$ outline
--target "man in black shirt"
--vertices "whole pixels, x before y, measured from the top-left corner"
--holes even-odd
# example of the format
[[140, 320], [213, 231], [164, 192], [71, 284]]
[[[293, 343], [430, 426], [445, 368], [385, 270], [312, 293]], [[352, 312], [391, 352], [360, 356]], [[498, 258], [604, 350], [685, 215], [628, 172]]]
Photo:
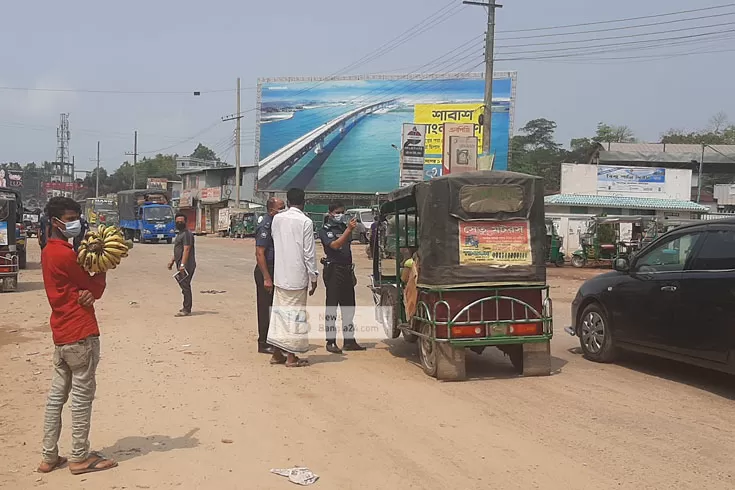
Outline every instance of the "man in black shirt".
[[351, 245], [352, 233], [357, 224], [354, 218], [347, 221], [345, 214], [345, 207], [343, 203], [336, 201], [329, 204], [329, 212], [319, 233], [319, 237], [324, 247], [326, 258], [322, 260], [324, 267], [324, 281], [326, 289], [326, 347], [329, 352], [338, 354], [342, 352], [336, 344], [336, 321], [337, 307], [340, 307], [343, 324], [344, 351], [358, 351], [366, 349], [358, 344], [354, 337], [354, 308], [356, 304], [354, 287], [356, 282], [350, 244]]
[[175, 263], [180, 274], [177, 277], [183, 296], [183, 308], [175, 315], [178, 317], [191, 315], [193, 301], [192, 296], [191, 282], [196, 268], [194, 236], [192, 232], [187, 228], [187, 219], [185, 215], [181, 213], [177, 213], [175, 217], [175, 222], [177, 231], [177, 235], [174, 241], [174, 255], [168, 265], [170, 271]]
[[259, 216], [256, 231], [256, 266], [254, 272], [254, 277], [256, 284], [258, 327], [258, 353], [273, 354], [273, 348], [267, 344], [268, 333], [270, 318], [270, 310], [273, 301], [274, 251], [273, 239], [271, 233], [271, 224], [274, 216], [285, 208], [285, 203], [280, 199], [273, 197], [267, 201], [266, 207], [268, 214]]

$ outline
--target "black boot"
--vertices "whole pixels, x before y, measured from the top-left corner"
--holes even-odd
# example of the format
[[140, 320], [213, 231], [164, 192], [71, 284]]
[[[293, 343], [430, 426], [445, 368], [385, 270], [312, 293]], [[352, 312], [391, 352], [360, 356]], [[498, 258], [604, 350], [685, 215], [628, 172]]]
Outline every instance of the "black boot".
[[335, 342], [327, 342], [326, 346], [326, 350], [331, 353], [336, 354], [342, 354], [342, 350], [337, 346]]
[[343, 349], [345, 351], [365, 351], [366, 347], [361, 346], [356, 342], [357, 341], [353, 339], [351, 340], [347, 340], [344, 342]]

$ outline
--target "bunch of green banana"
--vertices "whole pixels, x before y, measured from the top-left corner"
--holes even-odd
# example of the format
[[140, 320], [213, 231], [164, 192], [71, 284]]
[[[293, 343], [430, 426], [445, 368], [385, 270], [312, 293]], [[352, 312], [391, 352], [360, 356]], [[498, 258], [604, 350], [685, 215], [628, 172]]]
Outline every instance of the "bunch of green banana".
[[78, 254], [78, 263], [87, 271], [93, 273], [102, 273], [115, 268], [119, 265], [122, 258], [128, 257], [128, 250], [134, 246], [131, 240], [126, 241], [119, 227], [111, 226], [99, 225], [97, 231], [89, 231], [81, 243]]

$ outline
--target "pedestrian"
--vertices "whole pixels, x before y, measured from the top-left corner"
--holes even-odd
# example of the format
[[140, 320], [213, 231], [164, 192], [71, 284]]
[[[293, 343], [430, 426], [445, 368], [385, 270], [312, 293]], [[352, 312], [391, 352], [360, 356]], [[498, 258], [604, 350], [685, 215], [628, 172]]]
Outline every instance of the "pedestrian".
[[313, 225], [312, 220], [304, 214], [305, 194], [302, 189], [292, 188], [287, 193], [288, 210], [279, 213], [274, 216], [271, 226], [275, 254], [274, 275], [274, 296], [268, 333], [267, 342], [274, 347], [271, 364], [284, 364], [288, 367], [300, 367], [308, 365], [308, 361], [296, 356], [308, 352], [309, 345], [308, 328], [305, 324], [307, 295], [312, 296], [316, 290], [318, 273], [317, 269]]
[[96, 390], [96, 371], [100, 356], [99, 328], [93, 304], [102, 296], [106, 286], [106, 274], [100, 273], [91, 276], [77, 264], [77, 256], [67, 239], [77, 237], [81, 233], [80, 205], [68, 197], [53, 197], [47, 204], [46, 213], [50, 223], [47, 242], [42, 253], [42, 272], [44, 285], [51, 309], [50, 325], [55, 346], [53, 357], [54, 371], [45, 411], [43, 447], [43, 461], [37, 469], [42, 473], [47, 473], [66, 464], [68, 459], [59, 455], [58, 442], [62, 425], [61, 412], [67, 400], [71, 395], [72, 449], [68, 462], [71, 473], [75, 475], [106, 470], [118, 466], [116, 462], [90, 450], [89, 438], [93, 400]]
[[183, 308], [174, 316], [182, 317], [191, 315], [193, 301], [191, 283], [196, 269], [195, 248], [195, 241], [193, 233], [187, 228], [187, 217], [182, 213], [175, 214], [175, 223], [177, 235], [174, 241], [174, 255], [168, 265], [168, 269], [171, 270], [175, 263], [178, 273], [176, 277], [181, 288], [183, 296]]
[[342, 350], [336, 345], [336, 323], [337, 307], [341, 310], [343, 338], [343, 350], [348, 351], [361, 351], [366, 349], [356, 342], [354, 335], [354, 319], [356, 302], [355, 293], [356, 278], [354, 272], [351, 249], [352, 234], [357, 225], [356, 218], [348, 219], [345, 213], [345, 205], [339, 201], [333, 201], [329, 206], [329, 212], [319, 233], [319, 237], [323, 245], [326, 257], [321, 261], [324, 265], [323, 278], [326, 289], [326, 310], [325, 314], [326, 348], [329, 353], [341, 354]]
[[267, 345], [268, 330], [270, 319], [270, 309], [273, 303], [274, 247], [271, 231], [271, 224], [274, 216], [286, 207], [282, 199], [271, 197], [266, 204], [267, 214], [259, 217], [256, 229], [256, 264], [254, 275], [256, 286], [258, 325], [258, 353], [274, 354], [274, 347]]

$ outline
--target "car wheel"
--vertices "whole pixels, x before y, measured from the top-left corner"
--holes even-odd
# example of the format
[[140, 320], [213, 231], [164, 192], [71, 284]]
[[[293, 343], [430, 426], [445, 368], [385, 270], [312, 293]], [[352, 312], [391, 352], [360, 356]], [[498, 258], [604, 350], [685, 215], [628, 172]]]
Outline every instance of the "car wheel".
[[616, 350], [609, 321], [607, 316], [599, 304], [594, 303], [587, 306], [580, 317], [579, 334], [581, 348], [586, 358], [596, 362], [608, 363], [613, 361], [616, 355]]

